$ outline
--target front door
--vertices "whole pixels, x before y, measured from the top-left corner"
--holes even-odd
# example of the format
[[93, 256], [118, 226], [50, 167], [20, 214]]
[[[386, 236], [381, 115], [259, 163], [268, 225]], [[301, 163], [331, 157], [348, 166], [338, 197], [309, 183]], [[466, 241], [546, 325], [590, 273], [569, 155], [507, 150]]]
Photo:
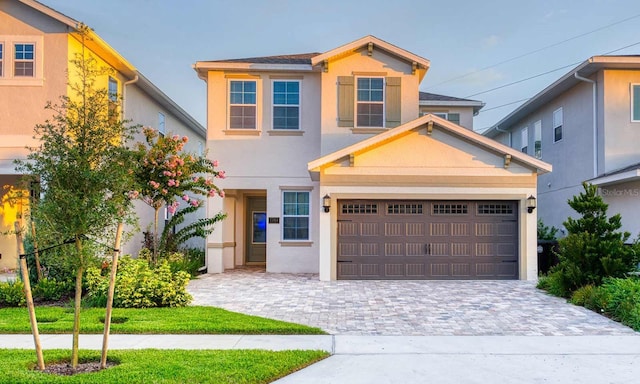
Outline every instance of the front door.
[[247, 264], [254, 263], [266, 263], [266, 232], [267, 226], [266, 203], [266, 197], [247, 197], [246, 222], [246, 255], [245, 259]]

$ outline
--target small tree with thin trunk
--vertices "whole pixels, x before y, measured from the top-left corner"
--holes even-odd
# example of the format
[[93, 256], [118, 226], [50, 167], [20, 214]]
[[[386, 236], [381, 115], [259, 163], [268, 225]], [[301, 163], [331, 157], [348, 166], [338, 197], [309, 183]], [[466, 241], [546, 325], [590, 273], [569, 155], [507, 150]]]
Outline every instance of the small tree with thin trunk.
[[[40, 146], [32, 149], [27, 161], [18, 162], [17, 170], [40, 181], [42, 197], [32, 209], [32, 217], [38, 222], [40, 238], [55, 244], [71, 239], [75, 246], [71, 255], [75, 269], [75, 307], [71, 363], [74, 369], [78, 364], [78, 345], [83, 273], [95, 255], [85, 241], [89, 238], [107, 240], [117, 225], [130, 211], [130, 203], [126, 193], [131, 189], [133, 172], [129, 167], [132, 162], [132, 153], [124, 144], [132, 138], [135, 127], [130, 127], [120, 118], [118, 98], [99, 85], [98, 81], [105, 80], [112, 70], [99, 67], [95, 59], [83, 51], [70, 61], [70, 67], [78, 82], [69, 83], [70, 94], [61, 96], [58, 104], [50, 103], [45, 107], [53, 112], [53, 118], [35, 127], [35, 138], [40, 139]], [[89, 39], [89, 29], [82, 25], [79, 29], [80, 39]]]
[[159, 247], [159, 232], [158, 227], [160, 210], [165, 206], [171, 214], [175, 213], [181, 202], [194, 207], [199, 207], [203, 204], [202, 200], [191, 196], [196, 195], [213, 197], [217, 194], [224, 198], [224, 192], [214, 184], [214, 178], [225, 178], [225, 172], [214, 169], [218, 166], [217, 161], [211, 161], [205, 157], [183, 152], [184, 145], [188, 142], [188, 137], [175, 135], [169, 137], [161, 135], [153, 128], [145, 127], [143, 131], [146, 142], [137, 144], [137, 154], [138, 158], [135, 173], [137, 188], [129, 193], [129, 198], [140, 198], [154, 209], [153, 255], [151, 262], [156, 263], [158, 259]]

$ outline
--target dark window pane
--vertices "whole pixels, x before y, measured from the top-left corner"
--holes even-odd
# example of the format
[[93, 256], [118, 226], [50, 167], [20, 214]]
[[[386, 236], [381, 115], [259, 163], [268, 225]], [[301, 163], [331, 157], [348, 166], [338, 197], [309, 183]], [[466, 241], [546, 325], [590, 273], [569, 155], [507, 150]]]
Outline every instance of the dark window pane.
[[554, 129], [554, 141], [556, 141], [556, 142], [562, 139], [562, 126], [560, 126], [555, 128]]
[[633, 120], [636, 121], [640, 121], [640, 85], [633, 85]]
[[273, 103], [278, 105], [282, 104], [286, 104], [286, 100], [287, 98], [285, 94], [281, 93], [275, 93]]
[[231, 81], [231, 87], [230, 85], [231, 91], [232, 92], [242, 92], [243, 88], [243, 86], [242, 82], [238, 81]]
[[288, 93], [299, 93], [299, 83], [297, 82], [288, 82], [285, 84], [287, 84], [286, 88]]
[[287, 83], [285, 82], [274, 82], [274, 92], [284, 93], [287, 89]]
[[243, 104], [256, 104], [256, 97], [255, 93], [245, 93], [244, 96], [244, 100]]
[[245, 81], [244, 84], [244, 91], [247, 92], [251, 92], [255, 93], [256, 91], [256, 82], [254, 81]]
[[299, 95], [296, 93], [288, 93], [286, 97], [286, 104], [292, 105], [296, 105], [299, 104]]
[[252, 243], [266, 243], [266, 213], [262, 212], [253, 212], [253, 228]]
[[381, 78], [372, 78], [371, 81], [371, 89], [383, 90], [383, 79]]
[[16, 61], [15, 66], [14, 76], [33, 77], [34, 73], [33, 68], [33, 62], [17, 62]]

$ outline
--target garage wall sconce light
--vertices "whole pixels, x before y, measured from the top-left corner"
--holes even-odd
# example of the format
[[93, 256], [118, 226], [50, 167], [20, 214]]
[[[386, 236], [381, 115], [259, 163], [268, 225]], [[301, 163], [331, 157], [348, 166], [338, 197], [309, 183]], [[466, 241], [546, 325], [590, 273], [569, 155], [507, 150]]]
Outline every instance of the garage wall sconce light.
[[536, 198], [532, 195], [528, 197], [526, 201], [526, 205], [528, 213], [532, 213], [536, 208]]
[[327, 193], [322, 199], [322, 204], [323, 208], [326, 213], [330, 211], [331, 203], [331, 198]]

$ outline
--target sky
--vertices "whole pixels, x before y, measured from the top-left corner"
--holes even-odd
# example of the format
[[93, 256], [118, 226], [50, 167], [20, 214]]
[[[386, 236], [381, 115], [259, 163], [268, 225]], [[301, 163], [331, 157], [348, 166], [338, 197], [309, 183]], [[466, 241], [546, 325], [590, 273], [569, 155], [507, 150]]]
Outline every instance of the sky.
[[88, 25], [157, 86], [202, 124], [206, 127], [206, 90], [204, 81], [198, 79], [191, 65], [200, 61], [327, 51], [367, 35], [372, 35], [432, 61], [431, 67], [419, 88], [423, 91], [483, 101], [487, 104], [474, 121], [474, 130], [479, 131], [488, 128], [557, 79], [591, 56], [605, 54], [640, 55], [640, 0], [439, 0], [180, 0], [39, 0], [52, 8]]

